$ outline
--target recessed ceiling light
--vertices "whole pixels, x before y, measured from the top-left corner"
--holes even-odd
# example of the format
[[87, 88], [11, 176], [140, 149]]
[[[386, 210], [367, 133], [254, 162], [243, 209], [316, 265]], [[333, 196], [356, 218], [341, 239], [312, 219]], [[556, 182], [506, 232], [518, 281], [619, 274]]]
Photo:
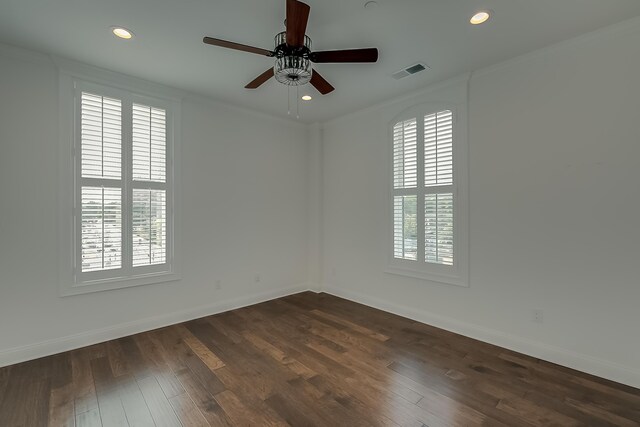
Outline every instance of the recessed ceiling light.
[[312, 100], [312, 96], [308, 95], [305, 95], [300, 98], [305, 101], [309, 101]]
[[470, 23], [474, 25], [478, 25], [483, 23], [487, 21], [490, 17], [490, 13], [487, 11], [480, 11], [473, 15], [470, 20]]
[[133, 33], [130, 31], [124, 28], [120, 27], [112, 27], [112, 31], [114, 35], [120, 38], [125, 39], [129, 39], [133, 38]]

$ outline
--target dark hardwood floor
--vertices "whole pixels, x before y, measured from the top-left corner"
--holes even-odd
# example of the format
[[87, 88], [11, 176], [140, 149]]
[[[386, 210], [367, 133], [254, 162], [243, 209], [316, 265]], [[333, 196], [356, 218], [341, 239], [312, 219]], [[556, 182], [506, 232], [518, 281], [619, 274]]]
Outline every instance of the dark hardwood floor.
[[26, 426], [262, 426], [281, 425], [304, 426], [579, 426], [640, 426], [640, 391], [467, 338], [325, 294], [305, 293], [0, 369], [0, 427]]

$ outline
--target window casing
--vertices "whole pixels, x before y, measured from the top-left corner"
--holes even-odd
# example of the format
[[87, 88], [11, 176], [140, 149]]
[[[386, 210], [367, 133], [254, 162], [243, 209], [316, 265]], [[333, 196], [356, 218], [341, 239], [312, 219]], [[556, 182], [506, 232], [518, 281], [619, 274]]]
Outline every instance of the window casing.
[[467, 209], [466, 134], [464, 108], [449, 106], [418, 106], [407, 111], [392, 121], [390, 131], [391, 149], [390, 244], [389, 265], [386, 272], [414, 277], [432, 281], [468, 286]]
[[176, 253], [175, 176], [174, 159], [176, 151], [175, 125], [179, 115], [179, 104], [173, 100], [147, 96], [107, 85], [92, 83], [66, 76], [60, 84], [72, 85], [72, 96], [61, 97], [71, 104], [72, 113], [65, 117], [73, 122], [68, 134], [62, 131], [62, 138], [70, 137], [72, 141], [70, 165], [72, 170], [73, 194], [69, 194], [70, 212], [63, 208], [60, 213], [72, 216], [70, 266], [63, 260], [61, 290], [63, 295], [82, 293], [170, 281], [179, 279]]

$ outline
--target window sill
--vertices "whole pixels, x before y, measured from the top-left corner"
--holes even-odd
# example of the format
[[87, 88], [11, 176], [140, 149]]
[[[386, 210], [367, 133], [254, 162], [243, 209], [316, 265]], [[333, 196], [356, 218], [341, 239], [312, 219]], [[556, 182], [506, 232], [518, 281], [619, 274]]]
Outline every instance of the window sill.
[[434, 282], [464, 287], [469, 287], [468, 281], [461, 277], [454, 275], [447, 275], [412, 269], [390, 266], [383, 271], [387, 274], [397, 275], [419, 279]]
[[181, 279], [180, 275], [174, 272], [161, 272], [137, 276], [97, 280], [78, 283], [68, 286], [63, 286], [60, 291], [62, 297], [112, 290], [162, 283], [177, 281]]

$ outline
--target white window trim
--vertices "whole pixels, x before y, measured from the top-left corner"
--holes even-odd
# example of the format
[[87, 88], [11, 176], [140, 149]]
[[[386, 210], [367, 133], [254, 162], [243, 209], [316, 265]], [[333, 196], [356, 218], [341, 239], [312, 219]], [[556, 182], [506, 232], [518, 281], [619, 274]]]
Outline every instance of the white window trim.
[[[386, 242], [387, 254], [387, 265], [385, 273], [405, 276], [435, 282], [467, 287], [469, 286], [469, 258], [468, 171], [467, 114], [466, 103], [449, 104], [445, 103], [437, 104], [423, 104], [409, 108], [397, 116], [389, 123], [387, 139], [388, 153], [388, 193], [386, 222], [387, 236]], [[454, 199], [454, 265], [450, 266], [428, 263], [421, 259], [414, 261], [394, 258], [393, 211], [394, 190], [393, 183], [393, 128], [397, 123], [414, 118], [420, 122], [420, 118], [444, 110], [451, 110], [453, 114], [453, 143], [454, 185], [450, 186], [443, 186], [442, 192], [451, 192], [453, 187]], [[418, 209], [418, 219], [423, 218], [418, 223], [418, 245], [424, 245], [424, 213]], [[418, 131], [418, 159], [419, 165], [424, 163], [423, 153], [424, 131]], [[417, 194], [419, 198], [426, 193], [423, 187], [416, 190], [407, 190], [407, 194]], [[418, 174], [424, 175], [424, 169], [419, 167]], [[426, 191], [430, 193], [435, 191]]]
[[[61, 296], [66, 296], [168, 282], [180, 280], [180, 210], [180, 168], [181, 102], [173, 90], [126, 76], [68, 61], [55, 58], [59, 66], [59, 202], [58, 210], [59, 220], [58, 234], [59, 246], [59, 290]], [[167, 223], [168, 242], [167, 253], [167, 263], [158, 268], [153, 266], [135, 268], [140, 273], [134, 274], [130, 271], [122, 271], [121, 277], [115, 277], [105, 272], [94, 276], [105, 276], [94, 280], [81, 280], [76, 273], [78, 231], [74, 218], [75, 192], [77, 188], [74, 158], [74, 152], [79, 153], [77, 133], [79, 124], [76, 119], [77, 97], [81, 90], [123, 99], [123, 109], [128, 104], [134, 102], [161, 108], [167, 110], [167, 159], [169, 166], [167, 176], [167, 205], [172, 207], [172, 214]], [[123, 122], [124, 132], [130, 132], [126, 122]], [[128, 214], [128, 207], [123, 206], [123, 216]], [[124, 230], [125, 239], [128, 231]]]

